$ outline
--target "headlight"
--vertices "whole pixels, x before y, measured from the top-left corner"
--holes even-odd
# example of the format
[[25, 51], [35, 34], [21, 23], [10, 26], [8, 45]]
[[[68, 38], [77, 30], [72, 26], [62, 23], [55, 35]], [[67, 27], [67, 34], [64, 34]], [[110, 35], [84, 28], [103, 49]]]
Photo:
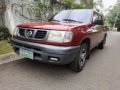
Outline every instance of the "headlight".
[[13, 31], [12, 36], [17, 36], [18, 28], [19, 27], [15, 27], [15, 29]]
[[73, 32], [67, 31], [58, 31], [52, 30], [49, 32], [48, 39], [46, 40], [54, 42], [60, 42], [61, 43], [66, 42], [70, 42], [72, 40], [73, 36]]
[[68, 31], [68, 32], [65, 33], [64, 42], [71, 42], [73, 38], [73, 32]]

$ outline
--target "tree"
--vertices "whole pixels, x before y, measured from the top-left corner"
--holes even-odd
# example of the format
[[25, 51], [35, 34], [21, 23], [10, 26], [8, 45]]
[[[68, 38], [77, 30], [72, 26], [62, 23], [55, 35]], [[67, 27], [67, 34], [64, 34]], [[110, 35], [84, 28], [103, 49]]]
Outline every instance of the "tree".
[[69, 7], [77, 9], [85, 8], [88, 9], [93, 9], [94, 5], [93, 0], [79, 0], [81, 1], [76, 3], [76, 0], [64, 0], [64, 3]]
[[84, 8], [92, 9], [94, 6], [93, 0], [81, 0], [81, 4], [82, 4]]
[[115, 27], [113, 26], [117, 27], [117, 30], [120, 31], [120, 5], [116, 5], [110, 10], [109, 11], [109, 12], [106, 17], [106, 22], [113, 27]]
[[78, 9], [83, 8], [83, 5], [80, 3], [76, 3], [75, 1], [77, 0], [64, 0], [64, 4], [68, 7], [66, 8], [71, 8]]

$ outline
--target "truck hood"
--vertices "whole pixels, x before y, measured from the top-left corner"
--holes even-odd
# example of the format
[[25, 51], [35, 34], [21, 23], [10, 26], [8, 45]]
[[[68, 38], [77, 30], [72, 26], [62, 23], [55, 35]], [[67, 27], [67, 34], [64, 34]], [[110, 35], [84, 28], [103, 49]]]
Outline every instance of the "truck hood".
[[88, 24], [82, 23], [75, 23], [71, 22], [73, 23], [70, 23], [66, 22], [68, 23], [58, 22], [38, 22], [36, 23], [26, 23], [20, 24], [16, 27], [29, 28], [37, 28], [35, 29], [39, 28], [46, 29], [54, 30], [52, 29], [57, 30], [69, 30], [76, 27], [82, 26], [86, 26]]

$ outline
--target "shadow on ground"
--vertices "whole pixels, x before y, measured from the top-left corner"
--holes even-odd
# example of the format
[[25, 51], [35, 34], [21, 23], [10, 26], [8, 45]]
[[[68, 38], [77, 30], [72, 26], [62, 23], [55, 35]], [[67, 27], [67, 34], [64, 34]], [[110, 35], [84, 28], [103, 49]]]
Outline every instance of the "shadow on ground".
[[[18, 70], [24, 70], [24, 72], [26, 72], [30, 74], [33, 73], [39, 73], [39, 74], [43, 73], [48, 75], [48, 74], [52, 77], [53, 77], [54, 79], [55, 75], [60, 75], [64, 73], [64, 75], [67, 75], [65, 76], [69, 75], [73, 74], [73, 75], [78, 73], [72, 71], [69, 69], [69, 65], [58, 65], [48, 64], [40, 62], [34, 60], [30, 60], [25, 58], [23, 59], [22, 59], [10, 62], [11, 63], [2, 64], [5, 66], [10, 66], [14, 65], [16, 67], [20, 69]], [[96, 55], [98, 51], [99, 54], [99, 50], [96, 48], [94, 48], [91, 52], [90, 58], [93, 57], [94, 57], [95, 53]], [[90, 59], [88, 61], [87, 59], [86, 66], [87, 64], [87, 63], [91, 61], [91, 59]]]

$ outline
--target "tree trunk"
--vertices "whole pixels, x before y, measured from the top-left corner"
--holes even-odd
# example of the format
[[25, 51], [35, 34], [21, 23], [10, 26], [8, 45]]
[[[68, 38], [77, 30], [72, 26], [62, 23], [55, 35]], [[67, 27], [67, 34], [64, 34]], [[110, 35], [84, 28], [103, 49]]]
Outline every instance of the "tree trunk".
[[0, 25], [4, 25], [3, 26], [6, 24], [4, 22], [6, 21], [3, 19], [5, 19], [4, 15], [5, 16], [6, 5], [5, 4], [5, 0], [0, 0]]

